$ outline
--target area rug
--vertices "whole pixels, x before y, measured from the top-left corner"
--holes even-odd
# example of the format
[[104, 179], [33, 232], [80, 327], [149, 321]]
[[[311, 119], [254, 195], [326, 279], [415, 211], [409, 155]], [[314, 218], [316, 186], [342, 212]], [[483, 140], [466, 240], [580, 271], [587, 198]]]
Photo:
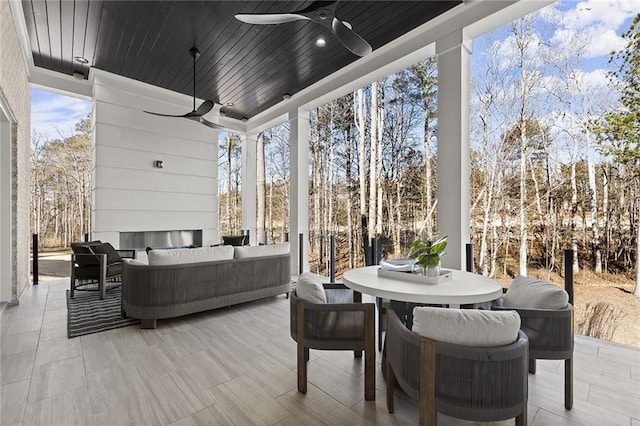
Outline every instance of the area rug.
[[99, 291], [76, 291], [73, 299], [69, 299], [69, 290], [67, 290], [67, 300], [68, 316], [67, 329], [69, 338], [100, 332], [112, 329], [124, 327], [140, 323], [140, 319], [128, 318], [122, 318], [121, 311], [121, 286], [107, 290], [105, 299], [100, 299]]

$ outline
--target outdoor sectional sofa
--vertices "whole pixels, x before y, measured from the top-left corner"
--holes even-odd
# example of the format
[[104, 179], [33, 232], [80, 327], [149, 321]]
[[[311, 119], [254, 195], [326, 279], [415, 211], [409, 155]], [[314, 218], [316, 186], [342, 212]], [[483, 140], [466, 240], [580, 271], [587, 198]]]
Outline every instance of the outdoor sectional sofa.
[[123, 267], [122, 294], [122, 305], [123, 315], [141, 319], [141, 328], [155, 328], [158, 319], [172, 318], [278, 295], [289, 293], [291, 281], [289, 243], [260, 246], [245, 246], [241, 247], [225, 246], [185, 249], [153, 250], [148, 253], [149, 264], [133, 261], [127, 262]]

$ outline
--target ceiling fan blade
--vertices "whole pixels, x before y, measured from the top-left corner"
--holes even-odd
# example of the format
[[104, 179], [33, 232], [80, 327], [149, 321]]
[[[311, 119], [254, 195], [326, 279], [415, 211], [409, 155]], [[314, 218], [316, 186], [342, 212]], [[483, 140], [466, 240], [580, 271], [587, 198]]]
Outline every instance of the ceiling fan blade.
[[196, 117], [200, 117], [206, 114], [210, 111], [212, 110], [215, 105], [215, 102], [211, 100], [205, 100], [196, 110], [181, 116], [187, 118]]
[[365, 56], [372, 52], [371, 45], [336, 16], [337, 0], [331, 1], [315, 1], [305, 8], [291, 13], [267, 14], [239, 14], [234, 16], [240, 21], [252, 24], [277, 24], [289, 22], [302, 19], [311, 20], [329, 29], [344, 46], [353, 53], [359, 56]]
[[[179, 115], [167, 114], [159, 113], [148, 111], [142, 111], [149, 114], [158, 116], [167, 117], [183, 118], [187, 116], [188, 114], [183, 115]], [[191, 114], [190, 112], [189, 114]]]
[[310, 19], [305, 16], [294, 13], [276, 13], [272, 14], [236, 14], [235, 18], [242, 22], [253, 24], [277, 24], [291, 22], [298, 20], [305, 20]]
[[367, 55], [372, 52], [372, 48], [370, 44], [341, 21], [338, 18], [334, 17], [332, 22], [331, 29], [334, 34], [343, 45], [353, 53], [362, 57]]
[[190, 120], [196, 121], [204, 125], [214, 129], [223, 129], [224, 127], [210, 121], [202, 117], [189, 117]]

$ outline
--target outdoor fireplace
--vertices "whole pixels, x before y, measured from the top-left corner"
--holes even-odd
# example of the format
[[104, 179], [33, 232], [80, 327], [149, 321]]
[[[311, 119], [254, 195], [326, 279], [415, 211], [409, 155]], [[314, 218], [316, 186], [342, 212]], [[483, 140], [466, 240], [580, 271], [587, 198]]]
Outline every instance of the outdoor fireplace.
[[147, 247], [161, 248], [172, 247], [181, 247], [193, 245], [198, 246], [202, 246], [202, 230], [173, 230], [171, 231], [154, 231], [120, 232], [120, 248], [133, 249], [143, 249]]

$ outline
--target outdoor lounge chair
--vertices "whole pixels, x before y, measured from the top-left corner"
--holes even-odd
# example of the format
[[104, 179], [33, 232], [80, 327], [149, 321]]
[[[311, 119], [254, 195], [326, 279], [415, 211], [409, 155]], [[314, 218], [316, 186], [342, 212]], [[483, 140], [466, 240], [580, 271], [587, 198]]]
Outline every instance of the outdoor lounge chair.
[[106, 298], [107, 281], [122, 277], [122, 258], [135, 258], [135, 250], [117, 250], [112, 247], [110, 243], [103, 243], [98, 240], [89, 242], [71, 244], [73, 252], [71, 260], [70, 298], [74, 298], [75, 290], [96, 290], [100, 292], [100, 299]]

